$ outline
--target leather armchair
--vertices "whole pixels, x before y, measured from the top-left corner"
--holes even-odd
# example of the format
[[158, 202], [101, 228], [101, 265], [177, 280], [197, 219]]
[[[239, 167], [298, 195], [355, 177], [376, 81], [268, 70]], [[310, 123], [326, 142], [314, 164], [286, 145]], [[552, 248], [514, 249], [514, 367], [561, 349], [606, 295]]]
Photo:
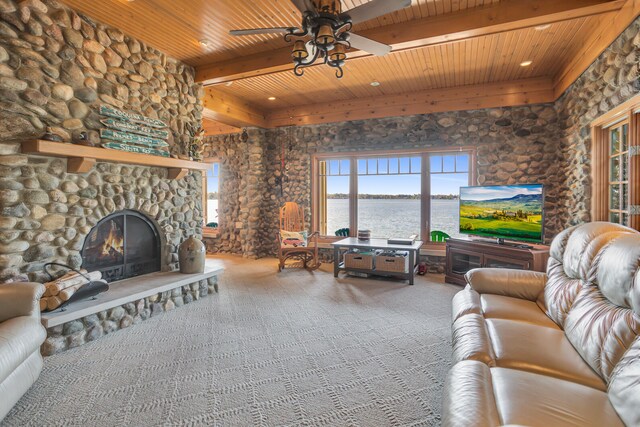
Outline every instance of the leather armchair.
[[43, 285], [38, 283], [14, 283], [0, 285], [0, 422], [13, 406], [37, 379], [42, 369], [43, 361], [40, 351], [40, 347], [46, 338], [46, 331], [40, 321], [39, 301], [45, 289]]
[[558, 426], [572, 425], [581, 426], [640, 426], [640, 233], [620, 225], [596, 222], [570, 228], [559, 234], [552, 243], [547, 274], [511, 270], [485, 269], [472, 270], [465, 276], [469, 285], [455, 296], [453, 302], [453, 365], [445, 386], [443, 426], [496, 426], [503, 425]]

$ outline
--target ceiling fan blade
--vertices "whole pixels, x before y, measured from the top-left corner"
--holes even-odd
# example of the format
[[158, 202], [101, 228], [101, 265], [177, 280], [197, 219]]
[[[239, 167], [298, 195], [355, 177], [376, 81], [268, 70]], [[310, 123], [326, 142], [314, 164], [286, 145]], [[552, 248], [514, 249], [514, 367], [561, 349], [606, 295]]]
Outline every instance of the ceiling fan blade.
[[314, 4], [312, 0], [291, 0], [291, 1], [301, 13], [308, 12], [316, 13], [316, 9]]
[[234, 36], [252, 35], [259, 34], [282, 33], [288, 32], [290, 28], [288, 27], [275, 27], [271, 28], [258, 28], [252, 29], [232, 30], [228, 32]]
[[345, 12], [343, 16], [348, 15], [351, 19], [353, 24], [355, 24], [379, 17], [392, 12], [402, 9], [411, 5], [411, 0], [372, 0], [367, 3], [363, 4]]
[[391, 46], [375, 41], [353, 33], [349, 33], [349, 37], [348, 40], [352, 47], [361, 50], [368, 52], [377, 56], [383, 56], [387, 54], [392, 50]]

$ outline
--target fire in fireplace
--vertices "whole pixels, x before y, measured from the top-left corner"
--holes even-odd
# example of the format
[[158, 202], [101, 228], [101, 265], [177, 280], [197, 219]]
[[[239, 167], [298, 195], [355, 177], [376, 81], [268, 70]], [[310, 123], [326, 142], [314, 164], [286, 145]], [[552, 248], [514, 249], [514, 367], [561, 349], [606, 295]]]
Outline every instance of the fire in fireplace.
[[160, 239], [156, 228], [152, 222], [143, 215], [135, 211], [125, 210], [113, 214], [104, 218], [93, 228], [86, 238], [82, 252], [83, 268], [92, 271], [98, 270], [102, 272], [102, 277], [109, 282], [149, 273], [160, 270]]

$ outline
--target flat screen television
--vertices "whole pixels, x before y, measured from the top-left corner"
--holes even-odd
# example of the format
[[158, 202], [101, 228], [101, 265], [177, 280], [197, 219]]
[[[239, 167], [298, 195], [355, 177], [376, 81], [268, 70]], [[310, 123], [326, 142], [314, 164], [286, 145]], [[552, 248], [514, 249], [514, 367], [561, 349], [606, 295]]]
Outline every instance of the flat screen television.
[[498, 238], [500, 242], [505, 239], [532, 242], [543, 242], [544, 200], [543, 184], [531, 184], [529, 185], [483, 186], [460, 187], [460, 233], [478, 236]]

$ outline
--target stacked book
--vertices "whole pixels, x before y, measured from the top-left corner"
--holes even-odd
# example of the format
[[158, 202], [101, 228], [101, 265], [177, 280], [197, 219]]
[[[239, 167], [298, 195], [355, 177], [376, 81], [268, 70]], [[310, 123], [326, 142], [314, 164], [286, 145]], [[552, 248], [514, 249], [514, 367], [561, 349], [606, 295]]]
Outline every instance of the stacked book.
[[164, 129], [168, 126], [163, 122], [157, 119], [149, 118], [138, 114], [125, 112], [102, 104], [99, 109], [99, 113], [106, 117], [100, 121], [107, 129], [100, 129], [100, 134], [103, 148], [114, 149], [129, 152], [169, 157], [169, 145], [167, 139], [169, 135], [168, 131]]
[[370, 230], [358, 230], [358, 236], [357, 236], [359, 240], [370, 240], [371, 232]]

